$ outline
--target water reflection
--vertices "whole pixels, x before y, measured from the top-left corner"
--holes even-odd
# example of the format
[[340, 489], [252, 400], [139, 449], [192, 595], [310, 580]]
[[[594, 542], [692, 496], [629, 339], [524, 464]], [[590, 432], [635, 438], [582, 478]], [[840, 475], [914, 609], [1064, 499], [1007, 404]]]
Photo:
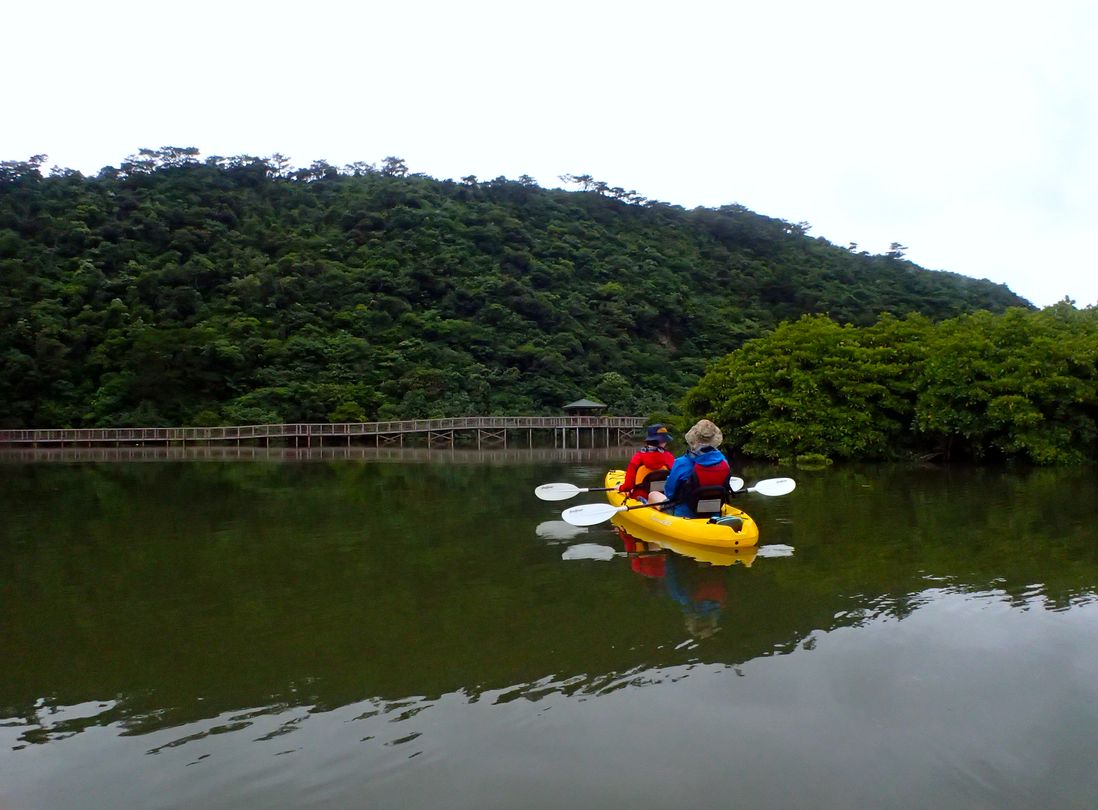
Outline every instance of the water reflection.
[[[630, 553], [632, 570], [643, 578], [658, 585], [682, 610], [686, 629], [692, 639], [703, 639], [712, 636], [719, 628], [721, 613], [728, 596], [726, 574], [719, 566], [734, 564], [731, 560], [713, 564], [709, 562], [701, 563], [681, 553], [665, 549], [650, 549], [649, 545], [619, 530], [626, 551]], [[754, 559], [754, 553], [734, 561], [749, 567]]]
[[688, 639], [678, 644], [679, 649], [689, 647], [691, 642], [712, 637], [720, 628], [722, 611], [728, 596], [728, 567], [735, 565], [750, 568], [758, 556], [791, 556], [793, 549], [785, 545], [774, 546], [775, 554], [766, 554], [767, 546], [727, 549], [667, 540], [658, 542], [640, 540], [618, 526], [611, 529], [622, 549], [617, 551], [611, 546], [582, 541], [590, 536], [587, 529], [573, 527], [562, 521], [548, 521], [537, 525], [538, 536], [551, 542], [570, 543], [562, 553], [562, 560], [592, 560], [609, 561], [617, 557], [627, 558], [630, 569], [648, 583], [649, 593], [661, 593], [678, 605], [684, 618]]
[[[1059, 746], [1098, 755], [1080, 723], [1095, 723], [1098, 559], [1093, 472], [1021, 473], [864, 467], [799, 476], [795, 496], [744, 505], [761, 525], [763, 546], [707, 558], [684, 548], [654, 547], [599, 527], [568, 535], [560, 527], [559, 506], [530, 501], [534, 485], [555, 479], [598, 486], [603, 466], [594, 459], [444, 465], [337, 460], [317, 463], [0, 465], [0, 644], [12, 664], [0, 685], [0, 763], [26, 790], [4, 806], [81, 806], [72, 797], [43, 800], [25, 762], [49, 762], [50, 783], [78, 791], [90, 772], [138, 785], [171, 784], [165, 806], [261, 806], [298, 779], [279, 806], [307, 803], [309, 784], [352, 802], [367, 775], [402, 795], [438, 789], [465, 766], [515, 806], [526, 772], [566, 782], [577, 772], [591, 780], [571, 798], [591, 806], [602, 770], [577, 766], [574, 752], [656, 761], [726, 788], [730, 775], [753, 803], [789, 806], [745, 769], [695, 770], [710, 751], [795, 763], [790, 784], [831, 797], [860, 782], [854, 756], [893, 755], [896, 763], [916, 762], [940, 784], [971, 783], [980, 751], [1004, 751], [1003, 739], [1026, 738], [1053, 771], [1069, 757]], [[610, 561], [563, 561], [564, 548], [586, 543], [611, 548]], [[962, 769], [951, 775], [921, 756], [946, 749]], [[991, 781], [1017, 779], [1007, 751], [996, 762]], [[836, 736], [846, 739], [851, 760], [811, 742]], [[659, 780], [640, 777], [637, 798], [659, 795]], [[795, 547], [790, 558], [764, 559], [767, 546]], [[1068, 770], [1080, 792], [1094, 782], [1073, 764]], [[957, 807], [969, 794], [943, 791], [937, 803]], [[142, 806], [140, 792], [117, 796], [120, 806]], [[974, 721], [982, 736], [978, 747], [963, 734]], [[1032, 796], [1064, 796], [1037, 782]], [[805, 763], [828, 763], [831, 774], [816, 772]]]
[[538, 524], [535, 529], [537, 536], [549, 542], [567, 542], [583, 536], [588, 533], [587, 527], [578, 527], [561, 520], [547, 520]]
[[725, 567], [738, 564], [749, 568], [758, 555], [760, 549], [756, 546], [741, 548], [722, 548], [669, 540], [653, 541], [644, 541], [630, 535], [620, 527], [616, 529], [626, 550], [631, 553], [644, 554], [652, 554], [663, 552], [665, 556], [677, 556], [707, 566]]
[[[780, 541], [797, 549], [795, 557], [761, 565], [756, 548], [728, 552], [667, 544], [659, 550], [605, 530], [573, 535], [551, 504], [529, 504], [529, 491], [542, 480], [570, 479], [597, 486], [602, 468], [582, 462], [557, 468], [539, 461], [526, 465], [283, 464], [8, 466], [3, 489], [3, 644], [21, 663], [0, 686], [0, 702], [9, 716], [44, 717], [49, 708], [105, 704], [100, 711], [61, 723], [59, 733], [121, 721], [132, 734], [266, 703], [339, 705], [367, 698], [477, 691], [537, 681], [546, 674], [618, 672], [690, 659], [731, 664], [794, 647], [816, 631], [913, 614], [936, 588], [997, 593], [1018, 609], [1066, 609], [1093, 601], [1098, 564], [1093, 525], [1079, 521], [1088, 477], [937, 475], [891, 467], [803, 477], [795, 496], [751, 503], [763, 529], [762, 550]], [[633, 556], [609, 571], [560, 564], [561, 545], [580, 540], [616, 546]], [[739, 632], [718, 634], [686, 657], [666, 653], [732, 614]], [[663, 603], [639, 601], [627, 575], [657, 582]], [[643, 615], [641, 624], [614, 624], [611, 616]], [[390, 508], [374, 508], [380, 493]]]

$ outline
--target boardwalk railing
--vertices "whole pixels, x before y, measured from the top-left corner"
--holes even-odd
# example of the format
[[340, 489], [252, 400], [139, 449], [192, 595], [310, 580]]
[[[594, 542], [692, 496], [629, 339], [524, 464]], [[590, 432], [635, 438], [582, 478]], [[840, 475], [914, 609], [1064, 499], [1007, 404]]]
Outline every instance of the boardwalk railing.
[[251, 445], [197, 444], [184, 447], [159, 444], [150, 446], [118, 446], [101, 444], [89, 446], [50, 446], [34, 448], [28, 445], [0, 448], [0, 463], [62, 462], [67, 463], [92, 462], [282, 461], [304, 462], [352, 460], [356, 461], [470, 464], [495, 463], [528, 463], [532, 461], [554, 461], [574, 463], [578, 461], [621, 463], [632, 451], [627, 451], [624, 457], [622, 447], [537, 447], [530, 449], [524, 446], [505, 448], [498, 446], [481, 449], [469, 448], [354, 445], [350, 447], [338, 445], [307, 448], [255, 446]]
[[0, 446], [32, 446], [114, 444], [186, 444], [190, 442], [213, 443], [249, 441], [293, 440], [295, 445], [304, 439], [310, 446], [313, 439], [343, 438], [349, 443], [351, 438], [373, 438], [375, 443], [401, 441], [404, 435], [426, 434], [428, 443], [442, 441], [453, 445], [455, 432], [474, 432], [479, 443], [482, 438], [506, 442], [508, 431], [528, 431], [531, 443], [533, 431], [554, 430], [554, 447], [559, 435], [562, 448], [568, 446], [573, 430], [577, 447], [583, 430], [593, 443], [597, 431], [604, 430], [608, 445], [611, 431], [615, 431], [618, 440], [631, 437], [635, 430], [644, 428], [644, 417], [608, 416], [473, 416], [466, 417], [351, 423], [298, 423], [211, 427], [52, 429], [28, 429], [0, 430]]

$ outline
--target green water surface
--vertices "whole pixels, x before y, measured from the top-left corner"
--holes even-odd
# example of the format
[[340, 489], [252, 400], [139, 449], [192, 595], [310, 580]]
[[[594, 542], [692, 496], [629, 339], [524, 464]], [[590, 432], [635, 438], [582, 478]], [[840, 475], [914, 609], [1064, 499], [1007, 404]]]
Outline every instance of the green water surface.
[[[745, 478], [793, 475], [799, 487], [783, 499], [747, 496], [739, 502], [761, 526], [763, 551], [747, 565], [710, 566], [676, 555], [565, 560], [570, 545], [624, 547], [609, 526], [565, 536], [558, 522], [561, 507], [599, 500], [596, 493], [553, 505], [533, 498], [534, 486], [555, 480], [597, 487], [607, 466], [621, 466], [627, 450], [374, 458], [365, 453], [299, 459], [0, 462], [0, 808], [544, 807], [1098, 807], [1098, 478], [1092, 470], [1037, 471], [884, 466], [811, 471], [748, 467]], [[777, 544], [793, 547], [789, 556], [766, 555]]]

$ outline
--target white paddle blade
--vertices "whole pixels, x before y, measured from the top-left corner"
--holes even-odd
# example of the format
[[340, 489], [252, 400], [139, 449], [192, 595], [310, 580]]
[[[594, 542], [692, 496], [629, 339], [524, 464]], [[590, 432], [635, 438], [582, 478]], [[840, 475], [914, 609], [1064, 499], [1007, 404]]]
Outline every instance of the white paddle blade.
[[538, 486], [535, 490], [535, 494], [539, 499], [547, 501], [555, 501], [564, 500], [572, 497], [581, 492], [585, 491], [574, 485], [569, 483], [549, 483]]
[[794, 547], [784, 544], [772, 544], [757, 547], [757, 557], [770, 558], [794, 556]]
[[729, 486], [732, 492], [737, 492], [742, 490], [745, 485], [744, 479], [732, 475], [729, 480]]
[[596, 544], [576, 544], [568, 547], [562, 554], [562, 560], [596, 560], [607, 561], [612, 559], [616, 556], [616, 552], [614, 548], [608, 546]]
[[770, 496], [779, 496], [788, 494], [794, 490], [796, 486], [795, 480], [788, 478], [774, 478], [772, 479], [765, 479], [756, 483], [754, 487], [751, 487], [748, 491]]
[[560, 520], [539, 522], [535, 530], [538, 537], [548, 541], [555, 542], [567, 541], [586, 534], [586, 528], [577, 527]]
[[562, 518], [568, 523], [574, 526], [589, 526], [604, 522], [620, 511], [624, 511], [626, 507], [616, 507], [610, 504], [583, 504], [565, 509], [562, 513]]

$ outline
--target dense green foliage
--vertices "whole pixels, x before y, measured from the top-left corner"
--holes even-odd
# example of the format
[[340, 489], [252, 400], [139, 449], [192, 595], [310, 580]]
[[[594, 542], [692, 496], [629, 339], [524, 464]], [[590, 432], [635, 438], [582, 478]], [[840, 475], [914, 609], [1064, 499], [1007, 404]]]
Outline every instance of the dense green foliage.
[[747, 343], [712, 366], [685, 400], [690, 414], [707, 416], [725, 426], [727, 438], [749, 455], [786, 459], [810, 453], [845, 459], [881, 459], [907, 454], [942, 455], [947, 458], [1018, 459], [1038, 464], [1073, 463], [1098, 458], [1098, 307], [1078, 310], [1066, 302], [1036, 312], [1015, 308], [998, 315], [983, 311], [936, 323], [922, 316], [886, 317], [871, 327], [843, 326], [824, 316], [806, 316]]
[[787, 319], [820, 312], [854, 324], [870, 324], [882, 313], [922, 313], [935, 320], [982, 308], [997, 311], [1026, 303], [1001, 285], [915, 267], [894, 250], [883, 257], [854, 252], [808, 236], [806, 227], [754, 214], [741, 206], [688, 211], [581, 177], [573, 179], [589, 191], [542, 190], [531, 179], [442, 181], [410, 173], [398, 158], [338, 169], [322, 162], [294, 171], [280, 156], [196, 159], [197, 150], [169, 148], [141, 153], [90, 178], [68, 169], [41, 173], [42, 156], [0, 166], [0, 426], [31, 427], [249, 423], [556, 412], [561, 404], [585, 395], [603, 399], [618, 413], [649, 413], [669, 407], [698, 378], [707, 363]]

